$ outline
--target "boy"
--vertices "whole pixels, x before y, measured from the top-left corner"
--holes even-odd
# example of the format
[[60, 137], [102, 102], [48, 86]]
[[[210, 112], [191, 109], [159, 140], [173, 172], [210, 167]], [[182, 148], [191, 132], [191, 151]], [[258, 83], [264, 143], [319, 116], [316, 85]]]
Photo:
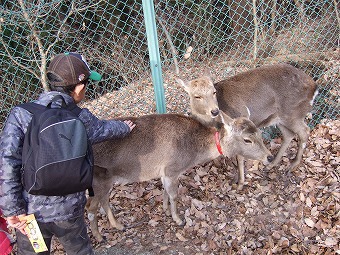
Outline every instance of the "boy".
[[[14, 107], [8, 117], [0, 137], [0, 208], [6, 217], [9, 226], [16, 228], [18, 255], [25, 255], [36, 254], [33, 249], [24, 229], [26, 225], [26, 221], [20, 221], [18, 216], [23, 216], [29, 214], [35, 215], [49, 251], [38, 254], [50, 254], [50, 249], [52, 236], [57, 237], [68, 255], [76, 254], [81, 255], [94, 254], [84, 220], [84, 211], [86, 200], [85, 192], [80, 192], [63, 196], [46, 196], [29, 194], [24, 190], [21, 180], [22, 150], [25, 133], [32, 117], [31, 113], [20, 107]], [[36, 103], [46, 106], [57, 95], [61, 95], [67, 104], [72, 102], [79, 103], [84, 99], [87, 85], [90, 80], [99, 81], [102, 75], [91, 70], [83, 57], [77, 53], [58, 54], [51, 62], [47, 70], [47, 77], [51, 91], [42, 93]], [[110, 138], [121, 138], [129, 134], [135, 125], [132, 121], [100, 120], [87, 109], [83, 108], [79, 117], [84, 124], [91, 143], [97, 143]], [[61, 107], [61, 99], [52, 103], [52, 107]]]

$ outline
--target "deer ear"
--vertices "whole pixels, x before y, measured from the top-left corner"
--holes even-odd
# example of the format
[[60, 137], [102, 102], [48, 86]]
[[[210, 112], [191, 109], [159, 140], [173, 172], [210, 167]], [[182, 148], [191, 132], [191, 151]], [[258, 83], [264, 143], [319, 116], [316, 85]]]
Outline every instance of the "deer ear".
[[248, 107], [244, 105], [240, 111], [242, 117], [244, 117], [248, 119], [250, 118], [250, 111]]
[[207, 77], [209, 80], [210, 81], [213, 83], [214, 83], [213, 75], [212, 74], [210, 70], [211, 69], [205, 68], [203, 71], [203, 77]]
[[221, 109], [220, 112], [218, 119], [221, 119], [221, 122], [228, 125], [231, 125], [233, 121], [233, 119], [222, 111]]
[[176, 78], [176, 81], [183, 87], [185, 91], [189, 93], [189, 89], [187, 85], [182, 79], [178, 78]]
[[219, 120], [222, 125], [223, 123], [223, 125], [229, 135], [230, 133], [231, 135], [233, 123], [233, 119], [222, 111], [221, 110], [218, 118], [219, 119], [215, 121], [219, 122]]

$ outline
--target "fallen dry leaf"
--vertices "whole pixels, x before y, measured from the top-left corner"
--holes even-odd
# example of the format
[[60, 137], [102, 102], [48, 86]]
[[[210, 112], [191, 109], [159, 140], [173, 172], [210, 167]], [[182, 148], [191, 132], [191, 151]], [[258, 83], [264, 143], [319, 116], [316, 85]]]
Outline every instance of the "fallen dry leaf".
[[[119, 221], [129, 227], [124, 232], [110, 228], [106, 215], [98, 213], [100, 233], [107, 238], [106, 244], [98, 244], [90, 233], [91, 239], [96, 248], [113, 246], [119, 248], [128, 248], [126, 255], [146, 253], [151, 254], [201, 255], [210, 254], [311, 254], [340, 254], [339, 240], [340, 182], [340, 120], [324, 119], [312, 130], [303, 155], [303, 161], [296, 171], [288, 172], [291, 159], [295, 154], [297, 147], [296, 141], [292, 142], [279, 165], [269, 172], [263, 165], [253, 166], [253, 162], [246, 162], [246, 184], [242, 192], [233, 189], [237, 172], [234, 166], [235, 159], [219, 158], [188, 170], [179, 180], [179, 195], [177, 201], [180, 216], [187, 222], [184, 226], [177, 226], [170, 217], [166, 216], [162, 208], [162, 185], [160, 179], [148, 182], [114, 186], [110, 196], [110, 200], [113, 211]], [[143, 81], [143, 86], [124, 88], [117, 92], [104, 95], [105, 102], [114, 112], [97, 107], [99, 100], [88, 102], [86, 106], [102, 117], [111, 117], [99, 114], [109, 113], [113, 116], [137, 116], [142, 114], [140, 104], [151, 103], [147, 113], [156, 112], [149, 95], [153, 93], [153, 87], [149, 85], [150, 81]], [[188, 98], [186, 92], [176, 84], [174, 75], [167, 73], [165, 80], [166, 85], [167, 112], [188, 113]], [[189, 74], [182, 74], [188, 78], [196, 78], [204, 72], [199, 67], [188, 63], [183, 70], [190, 70]], [[221, 77], [228, 66], [217, 62], [209, 64], [214, 76]], [[279, 137], [269, 142], [268, 147], [275, 153], [283, 140]], [[53, 239], [53, 251], [55, 255], [66, 254], [58, 241]], [[127, 104], [121, 102], [122, 95], [132, 97]], [[245, 70], [245, 66], [240, 66], [238, 71]]]
[[304, 220], [307, 226], [311, 227], [312, 228], [313, 228], [315, 224], [313, 220], [309, 218], [305, 218]]
[[183, 242], [185, 242], [189, 240], [187, 239], [181, 234], [177, 232], [176, 234], [175, 234], [178, 239]]

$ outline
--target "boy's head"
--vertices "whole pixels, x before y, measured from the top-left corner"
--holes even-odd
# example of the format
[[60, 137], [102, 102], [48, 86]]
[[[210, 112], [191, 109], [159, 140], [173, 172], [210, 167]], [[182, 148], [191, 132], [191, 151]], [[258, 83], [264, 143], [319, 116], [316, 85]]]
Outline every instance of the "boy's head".
[[101, 75], [95, 71], [91, 71], [86, 61], [83, 56], [78, 53], [72, 52], [68, 53], [64, 53], [56, 55], [51, 61], [48, 67], [47, 72], [47, 77], [50, 89], [70, 94], [78, 84], [82, 84], [86, 85], [89, 79], [91, 80], [98, 81], [101, 79]]

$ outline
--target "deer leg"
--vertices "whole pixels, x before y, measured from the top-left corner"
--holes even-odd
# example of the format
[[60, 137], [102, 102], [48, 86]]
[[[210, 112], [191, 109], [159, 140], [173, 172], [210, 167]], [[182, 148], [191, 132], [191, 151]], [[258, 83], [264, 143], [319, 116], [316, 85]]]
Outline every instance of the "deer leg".
[[90, 228], [93, 234], [98, 242], [102, 242], [103, 239], [99, 232], [98, 227], [97, 213], [99, 206], [99, 202], [107, 214], [111, 226], [120, 230], [124, 229], [123, 225], [116, 221], [109, 205], [109, 198], [110, 192], [112, 185], [112, 180], [107, 174], [107, 169], [96, 166], [94, 168], [93, 188], [94, 192], [94, 196], [89, 198], [87, 204], [88, 216], [90, 223]]
[[103, 240], [103, 238], [100, 233], [98, 229], [98, 225], [97, 212], [99, 204], [97, 197], [89, 197], [87, 203], [86, 208], [87, 208], [89, 223], [90, 221], [90, 227], [91, 231], [95, 238], [98, 242], [102, 242]]
[[283, 141], [281, 145], [277, 154], [274, 159], [267, 167], [269, 169], [270, 169], [277, 165], [281, 160], [291, 141], [294, 137], [295, 135], [296, 134], [286, 127], [280, 124], [278, 126], [282, 134]]
[[163, 183], [165, 191], [168, 194], [170, 202], [171, 214], [173, 219], [177, 224], [181, 226], [184, 225], [184, 221], [179, 217], [177, 210], [178, 184], [178, 178], [176, 177], [169, 177], [165, 176], [164, 178], [163, 176]]
[[294, 130], [298, 134], [299, 140], [297, 153], [295, 158], [292, 162], [290, 167], [290, 171], [294, 171], [298, 166], [300, 163], [301, 162], [303, 153], [307, 143], [310, 131], [310, 128], [306, 125], [304, 121], [303, 122], [303, 123], [297, 126], [296, 127]]
[[251, 169], [256, 170], [260, 169], [259, 168], [260, 161], [258, 160], [253, 160], [253, 168]]
[[90, 227], [91, 231], [98, 242], [102, 242], [104, 240], [100, 233], [98, 229], [98, 222], [97, 213], [99, 206], [99, 202], [107, 214], [110, 223], [112, 227], [116, 228], [119, 230], [124, 230], [124, 225], [123, 225], [116, 220], [109, 205], [109, 193], [108, 191], [105, 195], [96, 193], [96, 189], [95, 191], [95, 195], [94, 197], [90, 197], [87, 203], [88, 217], [90, 223]]
[[238, 166], [238, 185], [237, 190], [242, 190], [244, 185], [245, 178], [244, 167], [244, 157], [239, 155], [237, 155], [236, 158], [237, 158]]
[[111, 193], [107, 193], [105, 196], [101, 197], [100, 203], [107, 215], [109, 221], [112, 227], [117, 229], [119, 230], [123, 230], [125, 229], [124, 225], [123, 225], [119, 222], [118, 222], [114, 216], [109, 204], [109, 194]]
[[165, 181], [164, 177], [161, 177], [161, 180], [164, 188], [163, 189], [163, 210], [168, 217], [169, 215], [170, 217], [171, 213], [169, 206], [169, 196], [165, 188]]

